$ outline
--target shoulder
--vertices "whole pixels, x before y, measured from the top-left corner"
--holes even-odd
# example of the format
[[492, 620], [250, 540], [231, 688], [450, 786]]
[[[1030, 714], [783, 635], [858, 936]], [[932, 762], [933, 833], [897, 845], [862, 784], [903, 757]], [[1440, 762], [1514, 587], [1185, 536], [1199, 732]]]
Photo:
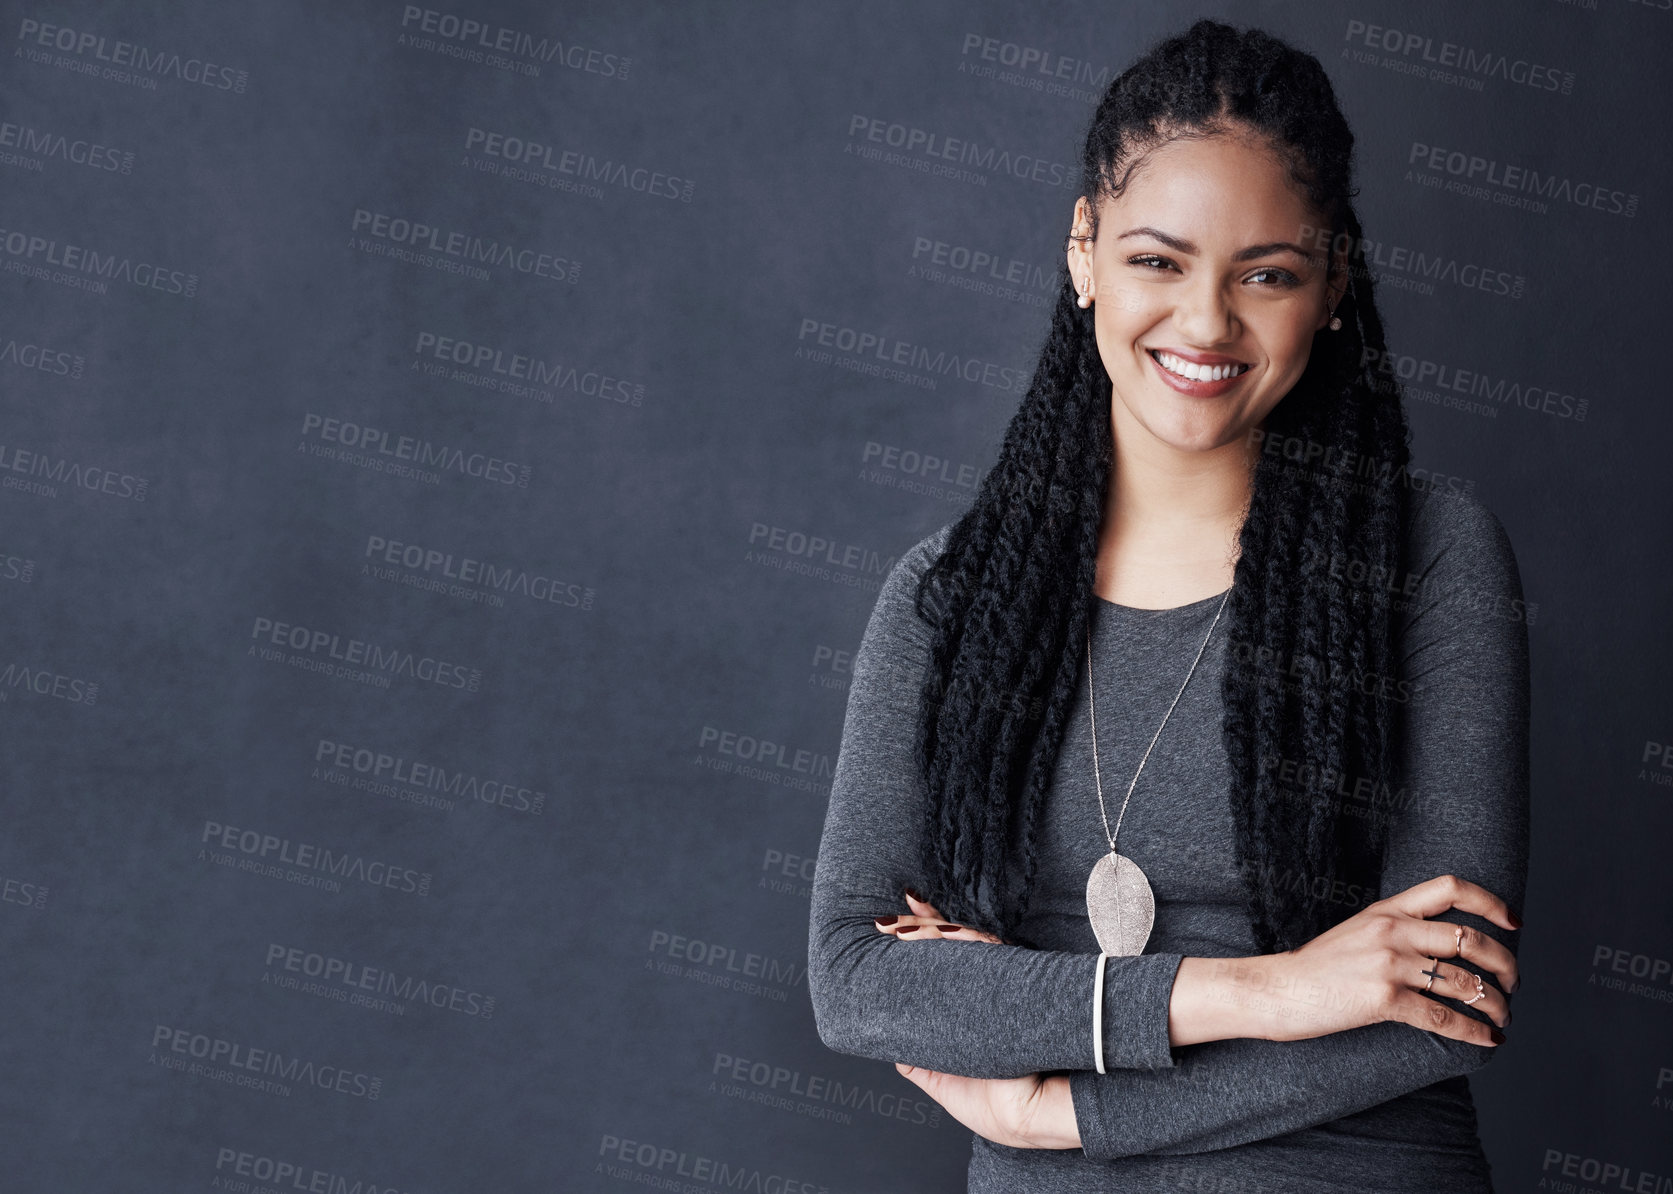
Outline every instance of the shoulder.
[[897, 595], [902, 592], [915, 593], [918, 583], [931, 566], [944, 552], [955, 523], [949, 522], [921, 538], [904, 550], [892, 565], [883, 582], [881, 595]]
[[1526, 631], [1537, 607], [1525, 600], [1520, 570], [1512, 541], [1498, 515], [1471, 494], [1414, 491], [1409, 511], [1406, 564], [1393, 593], [1407, 661], [1419, 655], [1434, 657], [1437, 652], [1461, 658], [1471, 654], [1515, 661], [1526, 655]]
[[894, 562], [882, 581], [867, 633], [909, 638], [926, 635], [930, 626], [917, 612], [916, 601], [919, 585], [924, 575], [945, 549], [955, 523], [949, 522], [907, 547]]
[[1520, 571], [1511, 538], [1497, 515], [1471, 493], [1413, 490], [1410, 496], [1405, 587], [1469, 588], [1520, 602], [1522, 591]]

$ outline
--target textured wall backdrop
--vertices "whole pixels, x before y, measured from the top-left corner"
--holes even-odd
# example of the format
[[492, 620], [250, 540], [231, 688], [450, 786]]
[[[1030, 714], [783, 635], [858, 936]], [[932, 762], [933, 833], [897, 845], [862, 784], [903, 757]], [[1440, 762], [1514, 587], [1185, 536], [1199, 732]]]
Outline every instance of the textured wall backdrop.
[[902, 550], [964, 509], [1029, 378], [1070, 216], [1079, 139], [1104, 84], [1155, 39], [1203, 13], [1266, 26], [1322, 57], [1359, 136], [1361, 203], [1423, 467], [1497, 512], [1514, 541], [1533, 614], [1534, 851], [1517, 1020], [1506, 1054], [1473, 1081], [1501, 1190], [1673, 1189], [1673, 936], [1666, 885], [1673, 803], [1673, 707], [1668, 698], [1668, 119], [1673, 0], [1155, 4], [987, 3], [33, 3], [5, 3], [0, 126], [0, 1180], [5, 1190], [613, 1191], [638, 1182], [783, 1193], [962, 1190], [969, 1135], [888, 1066], [830, 1052], [816, 1037], [804, 978], [809, 882], [846, 700], [847, 669], [882, 578]]

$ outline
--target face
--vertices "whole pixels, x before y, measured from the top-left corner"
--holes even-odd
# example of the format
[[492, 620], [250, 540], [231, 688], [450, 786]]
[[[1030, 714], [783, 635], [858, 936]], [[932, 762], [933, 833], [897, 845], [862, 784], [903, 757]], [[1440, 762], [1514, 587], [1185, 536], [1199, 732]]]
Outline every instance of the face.
[[[1102, 200], [1095, 241], [1072, 241], [1068, 254], [1071, 278], [1082, 293], [1092, 294], [1097, 349], [1113, 385], [1112, 429], [1119, 444], [1140, 435], [1180, 451], [1202, 452], [1245, 440], [1299, 379], [1308, 362], [1314, 333], [1325, 326], [1340, 295], [1342, 276], [1327, 277], [1327, 234], [1315, 231], [1320, 221], [1276, 157], [1247, 135], [1226, 134], [1172, 141], [1155, 150], [1119, 198]], [[1076, 235], [1091, 232], [1088, 200], [1079, 198], [1073, 215]]]

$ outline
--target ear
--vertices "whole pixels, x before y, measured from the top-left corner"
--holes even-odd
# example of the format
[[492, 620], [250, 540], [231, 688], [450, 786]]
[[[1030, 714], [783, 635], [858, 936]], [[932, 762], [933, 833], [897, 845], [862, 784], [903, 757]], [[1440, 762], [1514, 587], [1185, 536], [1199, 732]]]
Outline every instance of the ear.
[[1072, 240], [1079, 230], [1084, 233], [1089, 233], [1091, 228], [1091, 207], [1085, 196], [1079, 196], [1076, 200], [1071, 216], [1070, 229], [1066, 239], [1067, 246], [1066, 259], [1072, 281], [1088, 276], [1091, 271], [1093, 243], [1089, 240]]

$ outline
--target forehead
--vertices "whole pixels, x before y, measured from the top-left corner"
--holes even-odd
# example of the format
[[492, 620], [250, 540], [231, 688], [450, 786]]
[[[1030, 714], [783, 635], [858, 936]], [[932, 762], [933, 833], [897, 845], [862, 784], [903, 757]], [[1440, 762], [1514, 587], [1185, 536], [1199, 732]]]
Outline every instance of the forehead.
[[1134, 172], [1121, 196], [1101, 198], [1101, 217], [1114, 221], [1116, 236], [1130, 226], [1146, 224], [1208, 246], [1295, 238], [1317, 221], [1309, 200], [1276, 151], [1262, 138], [1238, 132], [1176, 138], [1150, 151]]

